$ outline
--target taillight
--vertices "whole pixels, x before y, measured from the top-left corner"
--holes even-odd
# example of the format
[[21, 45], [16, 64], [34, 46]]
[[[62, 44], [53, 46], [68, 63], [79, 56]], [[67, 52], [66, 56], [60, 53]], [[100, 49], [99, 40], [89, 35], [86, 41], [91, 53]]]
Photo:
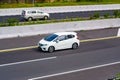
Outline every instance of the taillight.
[[23, 10], [22, 15], [25, 16], [26, 12], [24, 11]]
[[25, 16], [25, 11], [23, 15]]
[[77, 39], [80, 40], [80, 39], [77, 34]]

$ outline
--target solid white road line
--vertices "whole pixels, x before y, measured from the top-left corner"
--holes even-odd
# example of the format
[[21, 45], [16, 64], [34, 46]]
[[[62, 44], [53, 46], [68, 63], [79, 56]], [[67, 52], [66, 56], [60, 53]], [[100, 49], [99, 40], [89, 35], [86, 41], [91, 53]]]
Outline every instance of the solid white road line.
[[55, 57], [51, 57], [38, 59], [25, 61], [12, 63], [4, 64], [0, 65], [0, 67], [2, 67], [14, 65], [27, 63], [35, 62], [39, 61], [52, 59], [57, 58], [56, 55]]
[[27, 80], [36, 80], [46, 78], [57, 76], [71, 73], [83, 71], [97, 68], [109, 66], [117, 64], [120, 64], [120, 61], [112, 63], [110, 63], [96, 66], [89, 67], [75, 70], [65, 72], [59, 73], [48, 75], [43, 76], [29, 79]]

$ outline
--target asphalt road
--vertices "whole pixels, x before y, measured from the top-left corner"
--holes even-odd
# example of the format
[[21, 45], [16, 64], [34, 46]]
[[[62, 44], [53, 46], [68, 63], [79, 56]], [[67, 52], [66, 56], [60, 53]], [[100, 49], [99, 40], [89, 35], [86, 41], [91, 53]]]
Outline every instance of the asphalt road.
[[[62, 75], [60, 75], [48, 78], [46, 77], [44, 79], [43, 76], [48, 76], [48, 75], [61, 73], [70, 71], [88, 68], [102, 65], [107, 64], [118, 62], [120, 61], [120, 53], [119, 55], [120, 49], [120, 38], [114, 38], [112, 39], [102, 40], [86, 42], [81, 42], [81, 44], [79, 48], [75, 50], [68, 49], [66, 50], [56, 51], [53, 53], [42, 52], [35, 48], [30, 49], [20, 50], [8, 52], [1, 52], [0, 55], [0, 79], [3, 80], [49, 80], [95, 80], [106, 80], [106, 79], [111, 77], [120, 71], [120, 63], [112, 65], [101, 67], [91, 69], [82, 71], [76, 71], [78, 72]], [[5, 39], [0, 40], [0, 46], [1, 50], [3, 49], [21, 47], [35, 45], [37, 44], [38, 40], [45, 36], [46, 34], [45, 35], [41, 35], [28, 37], [17, 38]], [[84, 31], [80, 32], [78, 30], [78, 34], [81, 40], [88, 39], [104, 37], [115, 36], [117, 33], [117, 28], [108, 28], [110, 29], [88, 31]], [[33, 79], [35, 78], [37, 78], [39, 79]], [[43, 79], [40, 79], [38, 78], [42, 78]], [[17, 43], [17, 47], [16, 45]]]
[[[10, 52], [6, 53], [0, 53], [0, 79], [3, 80], [26, 80], [30, 79], [35, 80], [42, 80], [40, 78], [44, 76], [54, 74], [61, 73], [74, 70], [82, 69], [96, 66], [105, 64], [112, 63], [120, 61], [120, 53], [119, 55], [120, 49], [120, 38], [114, 38], [116, 39], [103, 40], [99, 41], [87, 42], [81, 43], [81, 45], [78, 49], [74, 50], [67, 50], [57, 51], [53, 53], [49, 54], [39, 51], [37, 51], [34, 49]], [[103, 68], [102, 71], [110, 72], [110, 73], [105, 75], [107, 75], [107, 77], [112, 75], [118, 70], [120, 69], [120, 64], [116, 64], [108, 67], [113, 67], [114, 69], [109, 69]], [[98, 79], [93, 74], [90, 78], [89, 76], [89, 80], [104, 80], [102, 79], [106, 80], [106, 76], [101, 76], [104, 74], [106, 74], [103, 72], [102, 75], [99, 74], [100, 78]], [[73, 80], [79, 80], [83, 77], [78, 77], [74, 78], [74, 77], [70, 79]], [[20, 61], [25, 60], [25, 61], [32, 60], [34, 59], [38, 59], [34, 61], [25, 62], [21, 62], [21, 64]], [[10, 63], [11, 62], [19, 62], [19, 63], [9, 64], [3, 64], [4, 61], [4, 63], [6, 62]], [[84, 70], [83, 73], [80, 70], [80, 74], [84, 74]], [[45, 57], [50, 59], [44, 59]], [[56, 78], [55, 78], [51, 80], [56, 80]], [[34, 78], [38, 78], [39, 79], [32, 79]], [[96, 70], [95, 68], [93, 71]], [[79, 74], [79, 71], [78, 73], [75, 74]], [[84, 77], [86, 76], [85, 74]], [[99, 69], [98, 67], [97, 69]], [[74, 73], [73, 75], [75, 75]], [[90, 73], [89, 75], [91, 75]], [[65, 78], [64, 76], [63, 78]], [[93, 78], [95, 77], [95, 79]], [[48, 77], [47, 79], [49, 79]], [[44, 60], [41, 60], [42, 59]], [[115, 72], [114, 71], [115, 69]], [[77, 78], [79, 79], [76, 79]]]
[[80, 71], [72, 73], [61, 75], [51, 77], [47, 77], [42, 79], [37, 79], [40, 80], [106, 80], [112, 78], [116, 76], [116, 74], [120, 72], [119, 69], [120, 71], [120, 64], [116, 64], [116, 65], [107, 66], [99, 68], [89, 69], [91, 70]]
[[[36, 43], [40, 42], [38, 41], [49, 34], [43, 34], [45, 35], [40, 35], [25, 37], [12, 38], [8, 39], [0, 39], [0, 50], [7, 49], [16, 48], [23, 47], [34, 46], [38, 44]], [[80, 39], [81, 40], [91, 39], [100, 38], [107, 37], [116, 36], [118, 31], [118, 28], [109, 28], [107, 29], [92, 30], [80, 31], [75, 31], [77, 32]]]
[[[50, 13], [50, 19], [60, 19], [73, 18], [78, 18], [79, 17], [83, 18], [90, 17], [90, 16], [96, 14], [94, 13], [99, 13], [100, 15], [101, 16], [105, 16], [103, 15], [108, 13], [111, 17], [113, 15], [114, 11], [115, 10], [104, 10], [102, 11], [92, 11], [78, 12], [74, 12], [60, 13]], [[20, 16], [22, 15], [16, 15], [14, 16], [0, 16], [0, 22], [5, 22], [8, 20], [6, 19], [11, 19], [12, 18], [16, 19], [21, 22], [25, 20]]]

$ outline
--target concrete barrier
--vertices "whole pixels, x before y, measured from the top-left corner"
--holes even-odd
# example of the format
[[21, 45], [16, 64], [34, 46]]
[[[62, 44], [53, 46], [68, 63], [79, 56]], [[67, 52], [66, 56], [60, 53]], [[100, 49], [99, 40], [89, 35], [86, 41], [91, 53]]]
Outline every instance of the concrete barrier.
[[120, 20], [118, 17], [117, 19], [113, 19], [97, 20], [81, 21], [71, 22], [67, 22], [55, 23], [43, 24], [31, 25], [21, 26], [17, 27], [19, 26], [13, 27], [4, 27], [0, 28], [0, 39], [14, 37], [20, 37], [27, 36], [38, 35], [42, 34], [51, 33], [63, 31], [74, 31], [87, 30], [100, 29], [112, 27], [120, 27]]
[[65, 6], [51, 7], [38, 7], [24, 8], [14, 8], [4, 9], [0, 9], [0, 16], [5, 16], [9, 15], [7, 16], [12, 15], [21, 15], [22, 10], [26, 9], [30, 9], [28, 10], [33, 9], [39, 10], [49, 13], [60, 13], [71, 12], [86, 11], [91, 11], [106, 10], [113, 10], [120, 9], [120, 4], [106, 4], [104, 5], [90, 5], [76, 6]]
[[117, 36], [120, 36], [120, 29], [119, 27]]

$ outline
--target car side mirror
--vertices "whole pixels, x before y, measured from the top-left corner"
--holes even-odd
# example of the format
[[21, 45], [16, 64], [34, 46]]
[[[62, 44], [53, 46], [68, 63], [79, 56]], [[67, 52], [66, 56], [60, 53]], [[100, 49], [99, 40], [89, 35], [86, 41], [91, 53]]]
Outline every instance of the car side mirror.
[[58, 43], [59, 42], [58, 38], [57, 40], [54, 40], [54, 42]]

